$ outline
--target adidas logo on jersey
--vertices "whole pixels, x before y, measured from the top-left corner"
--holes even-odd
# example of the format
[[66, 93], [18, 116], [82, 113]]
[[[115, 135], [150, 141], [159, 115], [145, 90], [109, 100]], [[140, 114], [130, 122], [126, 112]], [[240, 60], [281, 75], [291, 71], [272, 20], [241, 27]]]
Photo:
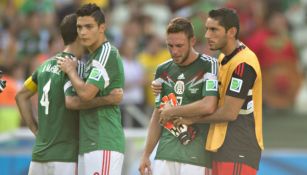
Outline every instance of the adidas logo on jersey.
[[177, 79], [180, 80], [186, 79], [185, 78], [185, 77], [183, 73], [179, 75]]

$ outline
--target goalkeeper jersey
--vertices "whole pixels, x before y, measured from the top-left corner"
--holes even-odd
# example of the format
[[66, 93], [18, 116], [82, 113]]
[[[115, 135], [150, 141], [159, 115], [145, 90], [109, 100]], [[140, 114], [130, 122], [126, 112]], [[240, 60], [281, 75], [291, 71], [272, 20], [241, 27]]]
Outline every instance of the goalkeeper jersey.
[[[214, 58], [203, 54], [198, 56], [198, 57], [192, 64], [185, 66], [180, 66], [174, 63], [172, 59], [160, 65], [157, 69], [155, 79], [162, 82], [162, 92], [156, 99], [156, 107], [160, 107], [161, 97], [170, 93], [175, 93], [179, 105], [185, 105], [201, 99], [206, 96], [218, 96], [217, 67], [217, 60]], [[197, 129], [198, 133], [196, 137], [193, 141], [186, 145], [181, 144], [178, 138], [174, 136], [167, 130], [163, 128], [158, 147], [156, 157], [156, 159], [173, 161], [207, 167], [211, 167], [211, 156], [209, 152], [205, 151], [204, 145], [206, 140], [209, 126], [209, 124], [196, 124], [192, 126]]]
[[[69, 110], [65, 108], [65, 95], [73, 95], [74, 91], [71, 86], [66, 86], [69, 84], [69, 80], [65, 73], [60, 70], [57, 64], [56, 56], [66, 57], [75, 57], [68, 53], [62, 52], [46, 61], [36, 69], [32, 76], [24, 83], [25, 87], [32, 91], [38, 91], [38, 134], [36, 137], [35, 143], [32, 154], [32, 160], [42, 162], [50, 161], [71, 162], [77, 161], [78, 149], [78, 133], [79, 129], [78, 125], [79, 119], [77, 111]], [[80, 65], [77, 70], [81, 70]]]
[[[124, 153], [124, 135], [121, 123], [121, 114], [118, 105], [108, 105], [106, 106], [98, 107], [93, 109], [83, 110], [80, 111], [80, 146], [79, 153], [85, 153], [97, 150], [109, 150]], [[92, 53], [90, 54], [89, 59], [86, 65], [85, 71], [86, 83], [95, 85], [99, 90], [96, 96], [104, 96], [109, 94], [112, 89], [117, 88], [123, 88], [124, 84], [124, 74], [122, 61], [120, 56], [118, 50], [107, 41], [104, 43]]]

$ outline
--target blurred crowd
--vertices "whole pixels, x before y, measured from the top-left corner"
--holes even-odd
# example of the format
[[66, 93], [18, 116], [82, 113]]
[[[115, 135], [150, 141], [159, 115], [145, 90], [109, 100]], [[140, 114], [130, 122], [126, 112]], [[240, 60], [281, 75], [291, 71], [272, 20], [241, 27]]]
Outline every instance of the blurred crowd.
[[[154, 103], [154, 97], [150, 89], [150, 84], [154, 77], [154, 73], [157, 66], [170, 58], [165, 42], [165, 28], [170, 19], [177, 16], [182, 16], [191, 20], [194, 26], [197, 39], [196, 48], [198, 52], [203, 52], [216, 57], [218, 53], [208, 50], [204, 37], [204, 23], [209, 10], [220, 7], [230, 7], [236, 9], [240, 17], [240, 39], [257, 54], [261, 65], [263, 77], [263, 100], [265, 112], [278, 112], [293, 111], [307, 114], [306, 106], [307, 102], [307, 39], [307, 0], [177, 0], [68, 0], [1, 0], [0, 5], [0, 69], [4, 74], [3, 79], [7, 81], [6, 90], [0, 94], [0, 133], [18, 127], [22, 124], [14, 98], [16, 93], [21, 87], [25, 79], [34, 71], [37, 66], [63, 48], [63, 44], [58, 29], [61, 19], [67, 14], [75, 12], [81, 4], [93, 2], [99, 5], [104, 11], [107, 18], [107, 37], [109, 41], [119, 48], [123, 60], [125, 71], [125, 86], [122, 107], [124, 123], [125, 127], [135, 127], [140, 126], [139, 122], [133, 118], [133, 114], [127, 110], [127, 106], [132, 106], [149, 119]], [[37, 100], [33, 99], [33, 111], [36, 111]]]

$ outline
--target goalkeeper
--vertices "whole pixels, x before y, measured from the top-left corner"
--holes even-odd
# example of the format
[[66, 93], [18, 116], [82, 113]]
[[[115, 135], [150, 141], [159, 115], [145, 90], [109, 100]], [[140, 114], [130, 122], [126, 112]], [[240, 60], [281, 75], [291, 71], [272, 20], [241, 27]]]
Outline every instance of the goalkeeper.
[[[217, 63], [216, 59], [204, 54], [197, 53], [194, 48], [195, 40], [192, 24], [187, 20], [183, 18], [175, 18], [168, 25], [166, 33], [166, 42], [172, 58], [158, 67], [154, 79], [162, 84], [162, 91], [156, 98], [156, 107], [153, 112], [148, 131], [147, 139], [144, 152], [141, 158], [141, 162], [139, 168], [141, 174], [185, 175], [188, 174], [197, 174], [210, 175], [211, 161], [210, 153], [206, 151], [203, 147], [205, 143], [209, 125], [207, 124], [196, 124], [192, 126], [182, 126], [178, 128], [172, 126], [172, 121], [160, 121], [160, 113], [158, 108], [165, 96], [171, 97], [170, 94], [174, 93], [177, 99], [172, 102], [173, 107], [177, 102], [177, 105], [185, 105], [200, 100], [201, 106], [205, 107], [196, 109], [208, 114], [214, 112], [217, 107], [218, 96], [217, 79]], [[149, 157], [158, 142], [159, 142], [154, 164], [152, 167]], [[166, 103], [162, 108], [166, 107], [170, 104]], [[188, 141], [181, 140], [187, 138]], [[185, 137], [181, 138], [182, 133]]]

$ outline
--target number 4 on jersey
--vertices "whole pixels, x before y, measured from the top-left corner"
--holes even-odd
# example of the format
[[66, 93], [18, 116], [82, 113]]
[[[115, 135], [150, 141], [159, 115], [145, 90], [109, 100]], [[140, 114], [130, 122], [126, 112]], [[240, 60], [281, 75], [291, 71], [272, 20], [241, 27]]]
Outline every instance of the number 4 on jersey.
[[41, 106], [44, 106], [45, 108], [45, 115], [48, 115], [49, 113], [49, 100], [48, 95], [50, 88], [51, 83], [51, 79], [49, 79], [49, 80], [45, 85], [43, 88], [43, 94], [40, 101]]

